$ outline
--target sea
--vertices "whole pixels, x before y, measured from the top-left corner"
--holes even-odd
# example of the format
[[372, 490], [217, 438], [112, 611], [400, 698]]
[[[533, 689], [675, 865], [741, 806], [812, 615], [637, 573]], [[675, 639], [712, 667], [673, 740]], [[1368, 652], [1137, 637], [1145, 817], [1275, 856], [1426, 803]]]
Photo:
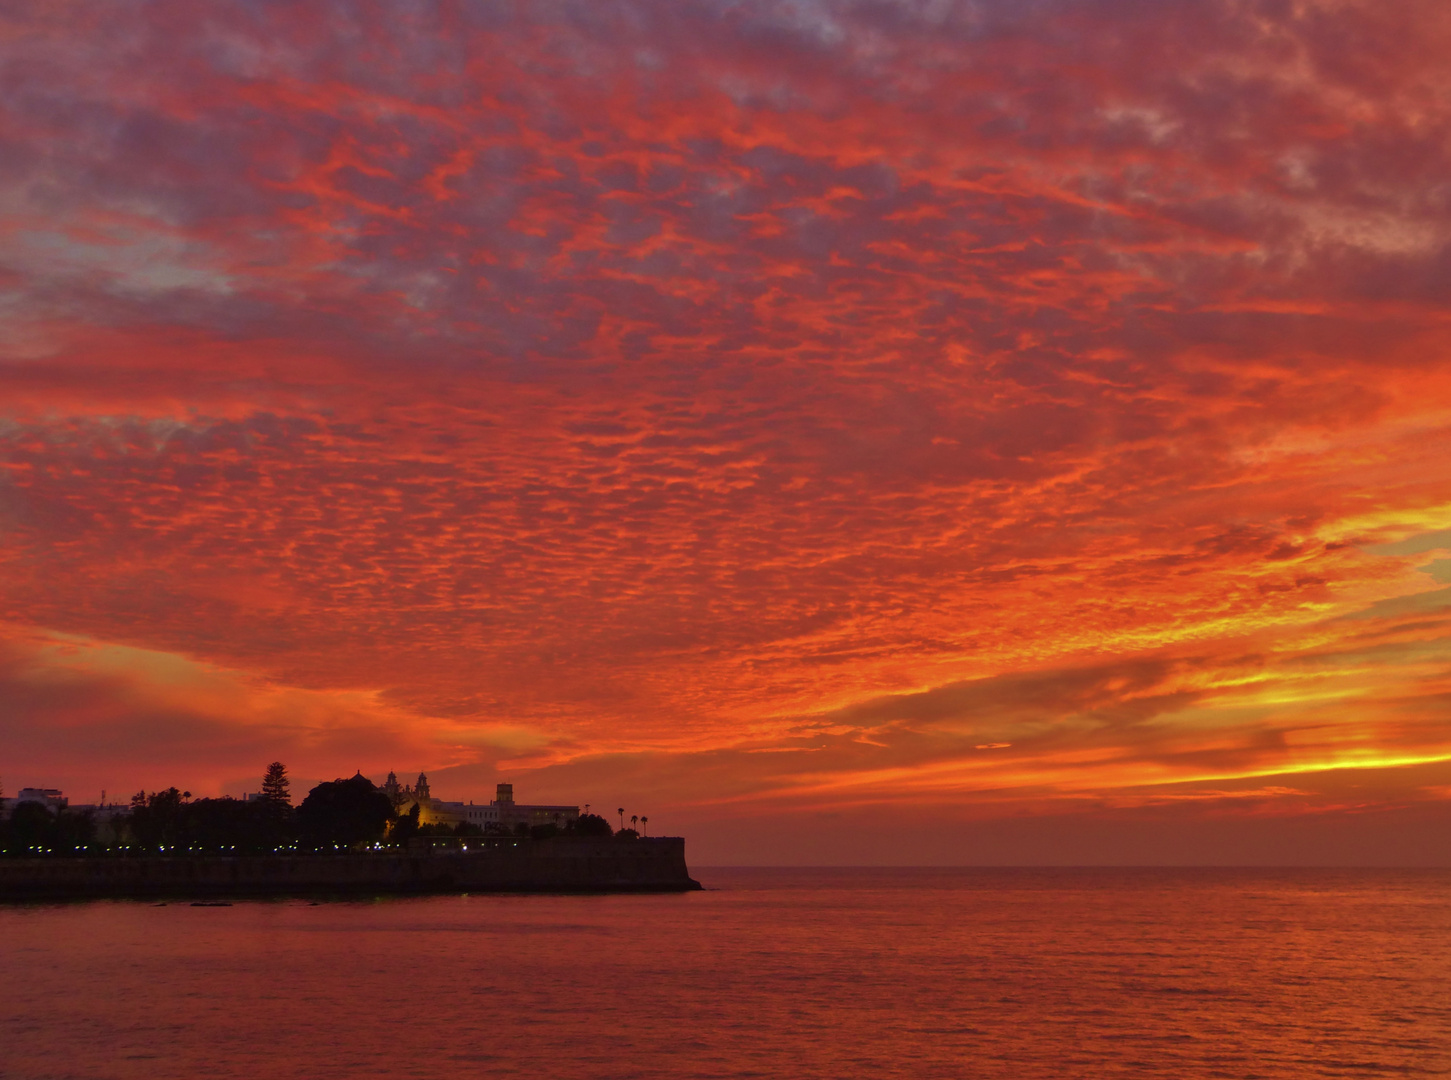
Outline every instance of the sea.
[[10, 1080], [181, 1078], [711, 1078], [1415, 1077], [1451, 1075], [1451, 871], [1208, 869], [694, 869], [706, 890], [684, 895], [476, 895], [336, 901], [239, 901], [228, 907], [113, 901], [0, 907], [0, 1076]]

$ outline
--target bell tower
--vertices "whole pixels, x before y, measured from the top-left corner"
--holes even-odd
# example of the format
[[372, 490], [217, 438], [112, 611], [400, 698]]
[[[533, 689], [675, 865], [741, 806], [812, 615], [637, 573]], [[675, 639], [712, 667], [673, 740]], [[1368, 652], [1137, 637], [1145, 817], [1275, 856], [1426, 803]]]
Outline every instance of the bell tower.
[[382, 790], [396, 809], [402, 800], [403, 794], [394, 772], [390, 770]]

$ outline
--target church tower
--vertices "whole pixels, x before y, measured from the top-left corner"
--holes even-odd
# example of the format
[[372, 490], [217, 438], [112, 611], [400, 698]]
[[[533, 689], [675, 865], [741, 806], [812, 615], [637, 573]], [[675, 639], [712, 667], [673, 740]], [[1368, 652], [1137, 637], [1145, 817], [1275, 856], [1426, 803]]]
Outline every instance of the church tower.
[[421, 803], [425, 803], [431, 800], [431, 797], [428, 780], [426, 774], [420, 772], [415, 790], [415, 794], [417, 798]]

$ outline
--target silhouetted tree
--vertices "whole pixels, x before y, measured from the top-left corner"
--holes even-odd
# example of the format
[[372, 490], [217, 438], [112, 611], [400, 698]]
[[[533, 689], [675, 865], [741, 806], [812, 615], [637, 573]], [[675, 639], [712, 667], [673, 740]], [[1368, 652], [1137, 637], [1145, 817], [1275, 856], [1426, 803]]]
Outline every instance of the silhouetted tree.
[[8, 815], [0, 814], [0, 853], [16, 856], [31, 857], [47, 854], [72, 854], [91, 845], [95, 838], [95, 823], [90, 811], [77, 811], [64, 808], [54, 812], [44, 803], [28, 800], [15, 804]]
[[142, 790], [131, 798], [131, 830], [138, 845], [145, 848], [175, 847], [181, 839], [182, 807], [185, 800], [191, 796], [189, 792], [182, 792], [173, 786], [161, 792], [152, 792], [149, 796]]
[[624, 828], [624, 823], [623, 818], [624, 808], [617, 808], [617, 812], [620, 817], [621, 824], [620, 827], [622, 831]]
[[56, 815], [43, 803], [27, 801], [19, 803], [13, 808], [8, 823], [8, 845], [13, 854], [26, 855], [35, 854], [33, 848], [50, 848], [56, 843]]
[[403, 844], [412, 837], [418, 835], [420, 831], [420, 807], [419, 803], [414, 803], [407, 814], [400, 816], [394, 821], [388, 837], [391, 842]]
[[573, 830], [577, 835], [608, 838], [615, 832], [606, 819], [599, 815], [585, 813], [578, 818], [573, 826]]
[[55, 847], [58, 852], [70, 853], [87, 847], [95, 841], [96, 826], [93, 814], [89, 811], [78, 811], [70, 809], [61, 809], [57, 815], [56, 822]]
[[180, 827], [175, 838], [181, 848], [214, 852], [243, 853], [271, 850], [291, 840], [286, 817], [291, 815], [290, 807], [278, 807], [263, 800], [248, 802], [227, 797], [215, 799], [201, 799], [184, 805], [180, 815]]
[[286, 769], [280, 761], [274, 761], [267, 768], [262, 785], [263, 800], [278, 805], [291, 806], [290, 781], [286, 774]]
[[640, 820], [644, 834], [644, 835], [648, 836], [648, 816], [641, 816]]
[[632, 815], [630, 821], [631, 819], [631, 825], [633, 831], [635, 828], [638, 824], [638, 815]]
[[304, 839], [315, 845], [350, 844], [375, 841], [381, 838], [389, 820], [393, 818], [393, 809], [386, 795], [359, 773], [353, 777], [320, 784], [312, 789], [297, 810], [297, 822]]

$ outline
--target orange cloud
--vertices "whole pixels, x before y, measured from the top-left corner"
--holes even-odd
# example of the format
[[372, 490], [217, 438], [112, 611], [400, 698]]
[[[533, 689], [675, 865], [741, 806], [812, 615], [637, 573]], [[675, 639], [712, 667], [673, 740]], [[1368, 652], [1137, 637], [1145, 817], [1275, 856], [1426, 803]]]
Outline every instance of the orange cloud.
[[[499, 773], [609, 787], [611, 770], [684, 813], [892, 805], [902, 815], [944, 800], [1055, 813], [1070, 805], [1339, 809], [1359, 802], [1306, 798], [1299, 778], [1347, 771], [1408, 777], [1444, 761], [1451, 492], [1445, 74], [1450, 27], [1439, 5], [1208, 3], [1143, 11], [1116, 4], [799, 9], [690, 1], [643, 15], [626, 3], [564, 4], [488, 16], [474, 10], [320, 13], [175, 4], [57, 18], [52, 5], [22, 5], [5, 18], [0, 140], [0, 595], [11, 711], [0, 751], [84, 782], [161, 763], [219, 784], [284, 751], [317, 775], [390, 766], [446, 769], [475, 796]], [[1396, 56], [1348, 42], [1396, 40]]]

